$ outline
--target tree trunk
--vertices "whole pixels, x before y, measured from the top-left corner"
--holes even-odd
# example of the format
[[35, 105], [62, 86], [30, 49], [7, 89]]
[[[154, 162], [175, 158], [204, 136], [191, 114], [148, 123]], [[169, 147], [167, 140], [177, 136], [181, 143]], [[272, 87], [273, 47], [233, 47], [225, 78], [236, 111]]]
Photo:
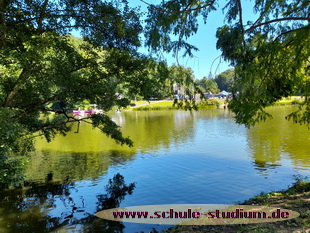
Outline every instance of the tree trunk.
[[27, 75], [29, 72], [29, 70], [24, 68], [21, 73], [17, 82], [12, 91], [8, 94], [3, 106], [6, 107], [10, 107], [15, 96], [23, 85], [25, 83]]

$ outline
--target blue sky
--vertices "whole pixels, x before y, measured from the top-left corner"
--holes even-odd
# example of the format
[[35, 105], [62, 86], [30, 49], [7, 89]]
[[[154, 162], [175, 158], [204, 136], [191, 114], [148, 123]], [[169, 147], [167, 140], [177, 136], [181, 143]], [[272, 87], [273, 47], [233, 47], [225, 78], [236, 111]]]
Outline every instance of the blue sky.
[[[194, 57], [190, 58], [191, 57], [182, 58], [181, 56], [178, 60], [179, 64], [192, 69], [194, 73], [196, 79], [200, 79], [204, 77], [204, 76], [208, 77], [211, 71], [212, 76], [214, 77], [220, 73], [232, 67], [226, 62], [217, 58], [221, 55], [220, 51], [216, 49], [216, 38], [215, 36], [217, 28], [223, 26], [225, 22], [225, 18], [222, 12], [222, 8], [229, 0], [225, 1], [219, 0], [217, 1], [221, 3], [217, 10], [210, 13], [206, 24], [204, 24], [202, 18], [199, 19], [199, 28], [197, 33], [190, 38], [189, 38], [188, 42], [196, 46], [200, 50], [194, 53]], [[256, 19], [255, 15], [253, 11], [253, 2], [246, 0], [242, 1], [243, 11], [243, 20], [245, 24], [248, 21], [255, 21]], [[139, 6], [142, 12], [147, 12], [147, 5], [139, 0], [128, 0], [130, 6], [135, 7]], [[167, 61], [169, 66], [178, 62], [171, 54], [164, 54], [164, 56]], [[159, 0], [144, 0], [150, 4], [158, 4]], [[148, 53], [148, 50], [145, 48], [141, 48], [140, 52], [144, 53]], [[79, 37], [79, 32], [72, 32], [73, 35]]]
[[[222, 8], [227, 2], [221, 1], [220, 8], [219, 6], [218, 10], [210, 13], [206, 24], [204, 24], [202, 18], [199, 21], [199, 29], [197, 33], [188, 40], [189, 43], [194, 45], [198, 47], [199, 51], [195, 52], [193, 58], [179, 58], [179, 64], [186, 67], [190, 67], [194, 72], [196, 79], [200, 79], [205, 76], [209, 77], [208, 76], [210, 72], [214, 76], [232, 67], [228, 63], [222, 60], [216, 58], [220, 56], [220, 51], [216, 49], [216, 38], [215, 36], [217, 28], [218, 28], [224, 25], [224, 16], [222, 13]], [[243, 19], [245, 24], [249, 20], [254, 21], [256, 20], [255, 16], [253, 12], [253, 2], [247, 1], [242, 1], [243, 9]], [[147, 11], [147, 5], [139, 0], [129, 0], [129, 4], [132, 6], [140, 6], [142, 11]], [[172, 54], [165, 54], [165, 58], [166, 58], [169, 65], [176, 63], [176, 58], [173, 57]], [[151, 4], [156, 4], [161, 1], [155, 0], [144, 0]], [[145, 49], [140, 51], [146, 51]]]

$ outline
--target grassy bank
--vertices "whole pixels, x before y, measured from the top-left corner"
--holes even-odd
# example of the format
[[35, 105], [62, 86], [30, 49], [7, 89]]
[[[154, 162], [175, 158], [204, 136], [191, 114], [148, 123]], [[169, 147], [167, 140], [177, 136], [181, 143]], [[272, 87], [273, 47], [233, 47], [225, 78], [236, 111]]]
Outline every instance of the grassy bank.
[[304, 99], [300, 99], [300, 97], [287, 97], [289, 98], [284, 98], [279, 101], [278, 101], [275, 103], [273, 104], [277, 106], [290, 105], [298, 105], [303, 103], [304, 101]]
[[154, 103], [150, 102], [149, 104], [143, 106], [132, 108], [133, 111], [140, 111], [157, 110], [172, 110], [174, 109], [173, 105], [173, 101], [164, 101], [160, 102], [156, 102]]
[[208, 226], [178, 226], [171, 228], [166, 231], [162, 231], [165, 233], [190, 233], [194, 232], [197, 233], [214, 232], [218, 233], [227, 232], [264, 232], [268, 233], [273, 232], [310, 232], [310, 182], [299, 180], [294, 183], [292, 187], [286, 190], [276, 192], [272, 192], [267, 194], [262, 194], [248, 200], [242, 203], [237, 203], [243, 205], [263, 205], [270, 206], [287, 209], [299, 212], [300, 216], [296, 218], [284, 221], [275, 222], [271, 223], [249, 224], [245, 225], [230, 225]]
[[[128, 110], [136, 111], [140, 111], [173, 110], [184, 110], [184, 104], [180, 106], [181, 105], [173, 105], [174, 101], [170, 100], [163, 100], [159, 101], [140, 101], [132, 102], [130, 107], [123, 109], [124, 110], [128, 111]], [[196, 103], [199, 110], [200, 109], [216, 109], [222, 107], [226, 103], [224, 100], [214, 99], [207, 99], [209, 100], [204, 100]], [[287, 97], [289, 98], [284, 98], [281, 100], [273, 104], [275, 106], [294, 105], [298, 105], [303, 103], [305, 99], [298, 99], [301, 97]]]
[[[155, 103], [149, 102], [151, 103], [143, 104], [143, 106], [136, 105], [135, 107], [131, 108], [131, 110], [136, 111], [144, 111], [163, 110], [185, 110], [184, 105], [173, 105], [174, 103], [174, 101], [173, 101], [165, 100], [167, 101], [163, 101]], [[205, 100], [197, 103], [198, 110], [199, 109], [214, 109], [219, 108], [220, 105], [224, 103], [224, 101], [216, 100]]]

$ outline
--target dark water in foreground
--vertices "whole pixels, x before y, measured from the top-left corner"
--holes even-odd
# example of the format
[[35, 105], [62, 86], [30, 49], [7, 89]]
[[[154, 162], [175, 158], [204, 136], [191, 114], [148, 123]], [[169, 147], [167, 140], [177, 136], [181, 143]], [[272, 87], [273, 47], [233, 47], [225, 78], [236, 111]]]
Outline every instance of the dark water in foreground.
[[[81, 125], [80, 133], [71, 133], [65, 137], [59, 137], [53, 142], [38, 141], [36, 153], [32, 155], [26, 174], [30, 188], [20, 191], [12, 191], [1, 194], [0, 203], [0, 232], [149, 232], [154, 228], [159, 231], [167, 226], [132, 224], [107, 221], [95, 217], [94, 213], [103, 209], [124, 206], [171, 204], [229, 204], [247, 199], [263, 191], [265, 192], [287, 188], [294, 180], [294, 175], [308, 175], [310, 168], [310, 135], [307, 128], [287, 122], [283, 117], [292, 111], [291, 107], [276, 107], [268, 109], [274, 116], [273, 120], [258, 125], [251, 129], [236, 125], [230, 113], [225, 110], [207, 110], [192, 113], [181, 111], [137, 112], [124, 112], [113, 115], [113, 120], [123, 127], [124, 134], [130, 136], [136, 144], [133, 148], [118, 145], [86, 124]], [[115, 176], [118, 172], [122, 176]]]

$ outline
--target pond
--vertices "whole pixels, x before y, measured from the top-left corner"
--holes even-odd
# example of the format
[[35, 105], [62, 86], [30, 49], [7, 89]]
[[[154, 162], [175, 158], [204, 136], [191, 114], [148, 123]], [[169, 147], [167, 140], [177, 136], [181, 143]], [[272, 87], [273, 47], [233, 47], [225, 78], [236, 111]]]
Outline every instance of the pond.
[[294, 176], [304, 176], [310, 173], [310, 138], [308, 128], [286, 121], [283, 117], [292, 111], [292, 107], [270, 107], [269, 112], [273, 114], [274, 119], [257, 125], [251, 129], [235, 124], [232, 114], [227, 110], [201, 110], [197, 112], [175, 111], [125, 112], [111, 114], [112, 119], [121, 126], [123, 133], [134, 141], [134, 147], [120, 146], [86, 123], [81, 124], [79, 133], [75, 133], [76, 128], [66, 136], [60, 136], [50, 143], [39, 139], [36, 144], [37, 151], [32, 154], [26, 173], [28, 188], [0, 193], [0, 232], [141, 232], [160, 231], [170, 226], [165, 226], [116, 222], [103, 220], [93, 216], [98, 211], [106, 208], [147, 205], [174, 204], [232, 204], [249, 198], [257, 194], [287, 188], [294, 180]]

